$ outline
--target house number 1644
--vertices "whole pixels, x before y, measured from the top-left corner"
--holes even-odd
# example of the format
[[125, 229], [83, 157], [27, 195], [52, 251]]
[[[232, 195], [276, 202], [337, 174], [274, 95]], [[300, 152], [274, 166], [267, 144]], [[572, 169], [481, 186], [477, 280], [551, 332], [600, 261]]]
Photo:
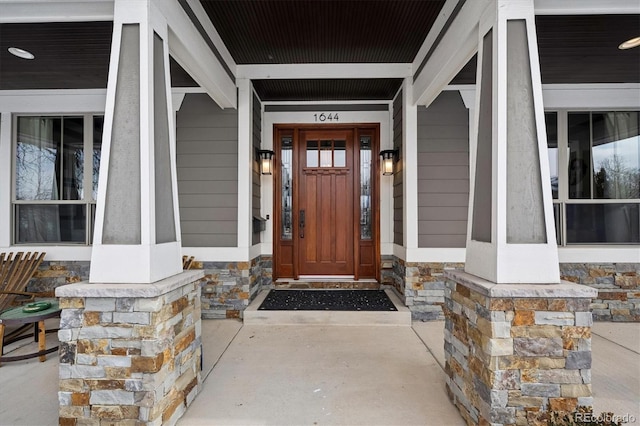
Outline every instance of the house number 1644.
[[338, 113], [330, 113], [328, 114], [324, 113], [316, 114], [318, 113], [314, 114], [314, 121], [317, 122], [334, 121], [338, 121], [339, 117]]

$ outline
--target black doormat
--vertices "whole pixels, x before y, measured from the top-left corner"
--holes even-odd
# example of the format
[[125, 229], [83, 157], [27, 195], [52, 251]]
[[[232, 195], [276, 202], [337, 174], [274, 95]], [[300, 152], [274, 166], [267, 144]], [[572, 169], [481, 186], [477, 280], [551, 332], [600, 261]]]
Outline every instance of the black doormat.
[[272, 310], [343, 311], [398, 311], [384, 290], [270, 290], [270, 291], [258, 310]]

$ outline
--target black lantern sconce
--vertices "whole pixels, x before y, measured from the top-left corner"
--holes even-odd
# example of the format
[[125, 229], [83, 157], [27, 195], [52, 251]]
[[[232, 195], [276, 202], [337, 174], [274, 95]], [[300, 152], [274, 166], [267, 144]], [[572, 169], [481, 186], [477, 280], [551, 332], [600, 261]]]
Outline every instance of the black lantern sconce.
[[256, 158], [258, 162], [261, 174], [266, 175], [271, 175], [273, 171], [273, 161], [274, 151], [268, 150], [260, 150], [256, 149]]
[[394, 165], [399, 159], [399, 148], [394, 150], [384, 150], [379, 153], [382, 158], [382, 164], [381, 162], [382, 173], [384, 176], [388, 176], [393, 175], [394, 171]]

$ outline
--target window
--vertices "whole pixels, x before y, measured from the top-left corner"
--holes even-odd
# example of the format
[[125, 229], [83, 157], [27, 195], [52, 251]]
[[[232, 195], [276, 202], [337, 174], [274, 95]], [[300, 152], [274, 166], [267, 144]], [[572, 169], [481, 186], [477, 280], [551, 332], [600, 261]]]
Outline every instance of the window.
[[545, 120], [547, 136], [548, 156], [553, 200], [558, 198], [558, 148], [557, 125], [557, 112], [547, 112], [545, 115]]
[[360, 238], [363, 240], [372, 240], [372, 224], [373, 220], [372, 203], [372, 137], [367, 135], [360, 136]]
[[[547, 118], [552, 115], [561, 116], [562, 120], [555, 119], [555, 123], [566, 121], [565, 128], [555, 127], [566, 136], [566, 142], [553, 137], [553, 119], [547, 119], [548, 146], [553, 196], [559, 244], [636, 244], [640, 242], [640, 111], [577, 112], [561, 111], [547, 114]], [[554, 186], [554, 160], [556, 164], [555, 171], [562, 171], [558, 164], [566, 165], [564, 179], [556, 176]]]
[[70, 116], [16, 116], [14, 168], [14, 244], [67, 243], [88, 244], [91, 240], [101, 152], [103, 117], [87, 114]]
[[319, 167], [323, 168], [340, 167], [346, 167], [346, 141], [342, 140], [320, 140], [322, 141], [312, 140], [307, 142], [307, 167], [315, 168]]

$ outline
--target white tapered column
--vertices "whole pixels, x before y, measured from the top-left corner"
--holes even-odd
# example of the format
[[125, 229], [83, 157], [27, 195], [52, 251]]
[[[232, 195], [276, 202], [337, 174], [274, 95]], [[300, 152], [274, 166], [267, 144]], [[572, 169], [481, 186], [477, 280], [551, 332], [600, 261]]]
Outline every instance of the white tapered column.
[[114, 26], [108, 84], [100, 175], [90, 275], [90, 282], [129, 283], [151, 283], [182, 272], [175, 155], [175, 124], [171, 106], [168, 46], [168, 26], [165, 18], [155, 6], [155, 0], [116, 0], [114, 4]]
[[546, 135], [535, 25], [534, 0], [494, 0], [486, 10], [480, 21], [475, 118], [475, 136], [472, 140], [472, 175], [465, 271], [496, 283], [558, 283], [560, 279], [546, 148]]

